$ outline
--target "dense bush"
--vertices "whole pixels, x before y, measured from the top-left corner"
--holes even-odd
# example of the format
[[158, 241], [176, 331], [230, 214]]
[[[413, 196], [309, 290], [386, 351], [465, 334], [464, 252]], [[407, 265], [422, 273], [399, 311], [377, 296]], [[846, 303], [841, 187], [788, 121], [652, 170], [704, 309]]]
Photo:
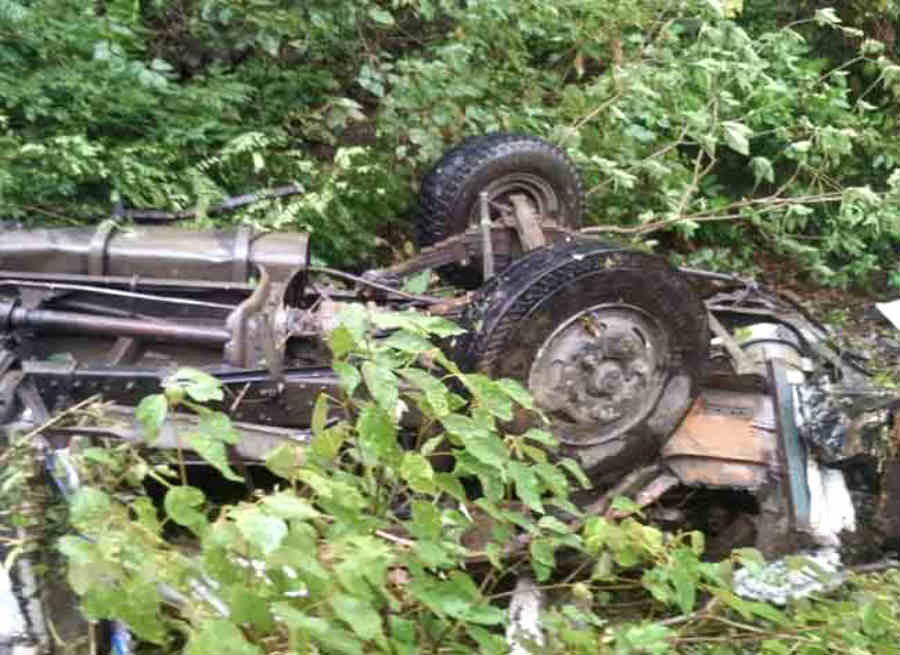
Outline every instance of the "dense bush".
[[[535, 653], [684, 653], [727, 652], [890, 652], [898, 635], [896, 571], [875, 578], [854, 577], [838, 591], [799, 600], [784, 608], [737, 597], [731, 587], [734, 566], [759, 567], [762, 556], [752, 549], [739, 549], [722, 561], [703, 561], [704, 535], [698, 531], [668, 532], [644, 523], [635, 501], [617, 497], [612, 506], [626, 517], [616, 520], [581, 514], [569, 497], [586, 480], [576, 464], [558, 457], [554, 437], [538, 428], [514, 435], [502, 430], [514, 413], [534, 411], [530, 395], [516, 382], [460, 372], [428, 339], [456, 334], [459, 329], [443, 320], [416, 314], [371, 314], [359, 306], [348, 308], [328, 340], [341, 386], [334, 397], [318, 396], [309, 442], [284, 444], [271, 452], [265, 463], [274, 480], [265, 490], [222, 492], [225, 479], [209, 478], [204, 490], [191, 484], [182, 452], [154, 454], [138, 444], [76, 437], [65, 451], [56, 451], [56, 479], [81, 483], [70, 497], [68, 514], [48, 502], [34, 432], [15, 440], [0, 455], [0, 501], [16, 525], [27, 526], [30, 537], [10, 551], [8, 562], [40, 545], [37, 536], [57, 533], [48, 546], [65, 554], [67, 578], [87, 619], [123, 620], [141, 643], [136, 652], [231, 653], [507, 653], [508, 597], [517, 576], [531, 575], [551, 601], [540, 619], [548, 642]], [[227, 417], [204, 406], [224, 395], [217, 381], [199, 370], [181, 369], [164, 383], [164, 393], [145, 397], [136, 412], [150, 444], [172, 410], [198, 414], [196, 427], [178, 438], [228, 480], [242, 480], [229, 465], [225, 445], [238, 437]], [[83, 427], [109, 422], [101, 404], [57, 417]], [[401, 427], [401, 417], [417, 411], [422, 419], [415, 430]], [[60, 652], [86, 653], [85, 644], [72, 641]], [[151, 480], [160, 491], [154, 498], [146, 492]], [[372, 336], [385, 330], [396, 330], [384, 340]]]
[[[846, 2], [836, 10], [801, 3], [787, 11], [777, 3], [664, 2], [660, 0], [534, 3], [518, 0], [269, 1], [79, 2], [0, 0], [0, 29], [15, 36], [0, 43], [0, 119], [4, 128], [0, 143], [0, 215], [36, 221], [88, 221], [107, 214], [119, 198], [128, 206], [205, 207], [224, 196], [295, 181], [309, 192], [299, 199], [268, 202], [233, 218], [273, 227], [313, 230], [318, 255], [343, 266], [372, 256], [372, 235], [408, 229], [408, 221], [390, 224], [410, 203], [417, 177], [447, 146], [468, 135], [495, 130], [527, 131], [562, 143], [583, 167], [590, 191], [590, 221], [634, 238], [663, 238], [696, 261], [725, 267], [763, 249], [789, 256], [823, 280], [841, 285], [894, 265], [898, 246], [898, 103], [897, 2]], [[873, 34], [841, 24], [841, 15]]]

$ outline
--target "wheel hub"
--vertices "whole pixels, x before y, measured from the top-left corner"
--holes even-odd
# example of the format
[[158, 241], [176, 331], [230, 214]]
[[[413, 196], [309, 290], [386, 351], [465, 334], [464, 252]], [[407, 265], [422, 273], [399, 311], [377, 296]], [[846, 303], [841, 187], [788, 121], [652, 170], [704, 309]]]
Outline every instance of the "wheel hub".
[[541, 407], [560, 421], [577, 425], [576, 431], [561, 429], [561, 438], [564, 442], [588, 445], [615, 438], [633, 427], [652, 411], [664, 386], [664, 373], [668, 350], [665, 333], [654, 318], [639, 308], [622, 304], [611, 304], [591, 307], [577, 314], [555, 330], [541, 346], [529, 375], [529, 387]]
[[[501, 177], [491, 182], [484, 190], [488, 195], [491, 209], [491, 221], [503, 220], [515, 211], [509, 196], [517, 194], [525, 195], [531, 204], [535, 214], [543, 220], [548, 220], [552, 217], [556, 216], [560, 209], [560, 202], [552, 186], [539, 176], [520, 172]], [[480, 223], [479, 206], [477, 202], [472, 207], [469, 220], [469, 225], [476, 225]]]

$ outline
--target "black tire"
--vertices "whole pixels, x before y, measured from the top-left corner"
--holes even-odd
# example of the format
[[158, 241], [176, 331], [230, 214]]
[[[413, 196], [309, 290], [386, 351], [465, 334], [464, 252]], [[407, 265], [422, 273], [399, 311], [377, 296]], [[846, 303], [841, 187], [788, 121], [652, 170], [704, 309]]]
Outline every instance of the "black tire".
[[[493, 133], [470, 138], [448, 151], [423, 179], [419, 195], [415, 229], [417, 245], [423, 248], [463, 231], [478, 220], [480, 192], [487, 191], [492, 205], [492, 220], [501, 216], [499, 208], [512, 193], [521, 193], [527, 196], [538, 213], [562, 227], [577, 229], [582, 223], [584, 196], [583, 186], [576, 168], [565, 153], [553, 145], [535, 137], [517, 134]], [[455, 265], [442, 268], [440, 272], [447, 281], [470, 287], [477, 286], [482, 280], [481, 261], [473, 261], [469, 267]], [[500, 271], [510, 263], [511, 257], [495, 258], [495, 271]]]
[[[680, 422], [698, 392], [710, 341], [705, 306], [682, 275], [660, 258], [581, 238], [537, 249], [522, 258], [479, 290], [466, 312], [465, 323], [472, 328], [459, 359], [469, 368], [489, 375], [517, 379], [531, 389], [538, 404], [552, 420], [551, 430], [561, 441], [567, 454], [578, 458], [583, 468], [598, 481], [614, 477], [657, 455], [662, 442]], [[512, 428], [522, 430], [535, 418], [523, 416]]]

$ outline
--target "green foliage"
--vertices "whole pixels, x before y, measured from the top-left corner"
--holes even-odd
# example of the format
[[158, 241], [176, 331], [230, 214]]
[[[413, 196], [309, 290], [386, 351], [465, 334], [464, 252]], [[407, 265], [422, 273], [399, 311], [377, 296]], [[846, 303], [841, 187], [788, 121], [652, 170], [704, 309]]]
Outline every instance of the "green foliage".
[[[554, 569], [554, 551], [561, 547], [581, 548], [575, 529], [545, 513], [555, 505], [577, 512], [568, 500], [568, 480], [563, 472], [547, 473], [548, 453], [535, 445], [553, 439], [536, 429], [520, 436], [503, 433], [499, 421], [511, 418], [514, 405], [529, 408], [533, 401], [519, 384], [461, 373], [428, 339], [461, 332], [445, 320], [415, 313], [369, 314], [357, 307], [348, 309], [330, 340], [347, 392], [337, 397], [320, 396], [313, 411], [311, 442], [303, 446], [281, 446], [267, 457], [267, 467], [284, 480], [280, 489], [213, 510], [208, 497], [179, 474], [169, 473], [161, 509], [153, 509], [139, 486], [120, 487], [121, 462], [80, 451], [74, 457], [83, 467], [86, 482], [71, 501], [70, 522], [82, 536], [65, 536], [58, 546], [69, 560], [69, 578], [89, 618], [122, 617], [141, 639], [171, 648], [180, 633], [188, 640], [184, 652], [207, 652], [228, 643], [229, 652], [268, 652], [274, 647], [307, 652], [392, 652], [398, 648], [467, 650], [492, 636], [506, 618], [464, 564], [471, 556], [484, 557], [501, 572], [509, 565], [511, 539], [517, 534], [530, 542], [537, 576], [546, 580]], [[228, 478], [237, 478], [222, 453], [211, 448], [236, 437], [227, 417], [199, 403], [222, 398], [218, 381], [196, 369], [181, 369], [164, 381], [164, 393], [146, 398], [137, 410], [149, 435], [166, 429], [167, 414], [177, 407], [199, 413], [196, 428], [181, 441]], [[399, 439], [401, 415], [415, 407], [424, 419], [419, 432], [406, 438], [422, 445], [421, 452], [402, 450]], [[163, 541], [163, 530], [186, 529], [197, 545], [184, 550]], [[463, 489], [476, 479], [487, 494], [471, 502]], [[453, 384], [468, 388], [471, 398], [469, 405], [451, 390]], [[452, 470], [436, 466], [436, 456], [454, 456]], [[170, 593], [131, 595], [160, 583]], [[473, 535], [484, 520], [494, 527], [476, 539]], [[375, 340], [375, 330], [395, 329], [390, 338]], [[258, 576], [258, 584], [247, 587], [246, 575]]]
[[17, 38], [3, 40], [0, 80], [0, 214], [32, 221], [81, 221], [107, 215], [116, 199], [128, 206], [205, 209], [222, 197], [295, 181], [306, 191], [301, 197], [266, 201], [225, 219], [269, 228], [310, 230], [316, 255], [348, 266], [373, 253], [374, 235], [392, 236], [410, 227], [391, 222], [410, 205], [414, 181], [448, 146], [469, 135], [495, 130], [526, 131], [564, 144], [586, 171], [592, 223], [696, 252], [690, 260], [722, 267], [749, 262], [760, 247], [797, 260], [801, 267], [831, 284], [861, 280], [894, 260], [898, 243], [897, 103], [900, 90], [895, 2], [851, 0], [831, 7], [694, 0], [676, 5], [659, 0], [545, 3], [426, 0], [249, 3], [230, 0], [185, 4], [108, 2], [90, 6], [69, 2], [0, 2], [0, 28]]
[[[382, 314], [351, 306], [329, 339], [344, 384], [332, 397], [321, 395], [314, 406], [311, 439], [305, 444], [283, 444], [268, 455], [265, 466], [282, 480], [275, 488], [223, 503], [185, 481], [179, 450], [168, 466], [133, 442], [98, 446], [77, 438], [67, 451], [83, 485], [70, 501], [65, 534], [54, 543], [67, 561], [67, 579], [88, 619], [123, 619], [152, 652], [212, 653], [345, 652], [506, 652], [508, 577], [531, 571], [553, 600], [541, 618], [548, 653], [717, 653], [726, 639], [729, 652], [886, 652], [898, 631], [897, 571], [854, 578], [835, 593], [797, 601], [782, 609], [736, 597], [730, 586], [735, 566], [759, 567], [764, 561], [754, 549], [740, 549], [722, 562], [703, 561], [704, 535], [695, 531], [670, 534], [640, 521], [640, 508], [628, 498], [616, 498], [612, 506], [629, 516], [621, 520], [581, 516], [569, 497], [575, 483], [588, 484], [575, 463], [555, 455], [556, 438], [537, 427], [516, 435], [501, 428], [511, 412], [528, 412], [534, 401], [518, 383], [461, 373], [429, 339], [460, 332], [452, 323], [411, 312]], [[220, 397], [217, 381], [197, 369], [181, 369], [167, 379], [144, 424], [165, 431], [171, 409], [198, 413], [197, 430], [222, 443], [234, 434], [226, 417], [196, 402]], [[0, 500], [16, 515], [36, 502], [22, 481], [36, 474], [37, 453], [23, 439], [0, 454]], [[149, 475], [166, 488], [160, 502], [153, 503], [142, 483]], [[227, 478], [223, 459], [180, 437]], [[419, 413], [414, 432], [400, 426], [404, 412]], [[102, 407], [89, 409], [79, 420], [103, 420]], [[44, 525], [53, 511], [32, 516], [29, 525]], [[465, 387], [469, 403], [455, 392]], [[482, 494], [470, 493], [476, 480]]]

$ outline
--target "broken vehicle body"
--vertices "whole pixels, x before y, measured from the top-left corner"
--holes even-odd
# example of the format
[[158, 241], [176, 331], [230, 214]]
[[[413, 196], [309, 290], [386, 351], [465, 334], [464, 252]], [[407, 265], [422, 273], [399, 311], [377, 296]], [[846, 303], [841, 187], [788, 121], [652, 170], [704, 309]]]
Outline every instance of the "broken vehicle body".
[[[563, 153], [534, 138], [493, 135], [450, 152], [428, 176], [420, 203], [421, 254], [406, 261], [358, 276], [310, 265], [308, 234], [255, 232], [247, 226], [228, 231], [201, 232], [165, 225], [123, 225], [109, 220], [93, 228], [5, 229], [0, 240], [0, 433], [36, 429], [57, 412], [97, 394], [117, 405], [111, 427], [46, 430], [54, 448], [64, 448], [73, 434], [141, 440], [141, 433], [129, 410], [180, 365], [198, 366], [223, 382], [227, 400], [224, 405], [242, 436], [231, 457], [253, 462], [283, 441], [305, 442], [316, 396], [338, 386], [324, 338], [342, 303], [366, 303], [370, 311], [413, 310], [460, 320], [471, 332], [449, 346], [461, 366], [523, 381], [548, 417], [566, 455], [576, 458], [596, 485], [580, 503], [589, 511], [610, 513], [611, 494], [631, 495], [663, 524], [699, 523], [712, 535], [712, 551], [752, 544], [771, 557], [813, 545], [836, 547], [846, 533], [866, 534], [849, 541], [892, 546], [898, 537], [898, 465], [900, 400], [871, 386], [856, 364], [828, 347], [828, 332], [792, 300], [734, 276], [671, 267], [661, 258], [579, 235], [582, 187]], [[450, 298], [405, 292], [404, 280], [430, 269], [471, 288]], [[863, 507], [876, 507], [865, 526], [851, 503], [848, 517], [834, 523], [820, 508], [850, 497]], [[725, 500], [711, 509], [684, 501], [695, 491], [705, 500], [722, 491]], [[154, 447], [176, 445], [165, 433]]]

